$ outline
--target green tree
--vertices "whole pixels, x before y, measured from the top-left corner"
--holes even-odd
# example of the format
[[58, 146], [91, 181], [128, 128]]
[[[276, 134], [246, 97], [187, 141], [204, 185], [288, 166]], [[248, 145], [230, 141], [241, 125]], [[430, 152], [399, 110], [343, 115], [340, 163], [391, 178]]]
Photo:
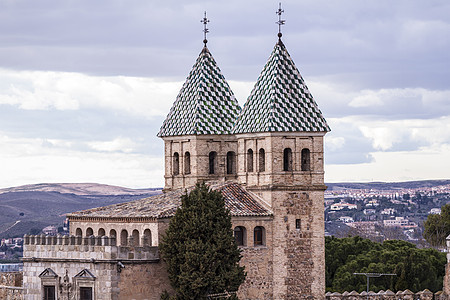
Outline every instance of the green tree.
[[446, 237], [450, 234], [450, 204], [447, 204], [441, 207], [441, 214], [432, 214], [428, 215], [427, 219], [424, 223], [424, 229], [423, 236], [431, 246], [435, 247], [440, 247], [444, 246], [446, 241]]
[[326, 237], [326, 285], [327, 291], [334, 291], [341, 292], [355, 290], [359, 292], [366, 290], [366, 277], [353, 275], [354, 272], [367, 273], [394, 273], [398, 276], [386, 276], [370, 279], [370, 290], [376, 291], [390, 289], [394, 291], [409, 289], [416, 292], [427, 288], [434, 292], [441, 290], [445, 270], [446, 258], [445, 254], [433, 249], [418, 249], [414, 244], [399, 240], [390, 240], [382, 243], [378, 243], [359, 237], [340, 238]]
[[[160, 249], [163, 259], [167, 263], [170, 282], [176, 293], [175, 299], [206, 299], [208, 294], [236, 291], [245, 278], [244, 267], [239, 267], [239, 261], [241, 257], [240, 251], [236, 244], [233, 234], [230, 214], [224, 205], [224, 199], [220, 192], [211, 190], [203, 183], [198, 185], [188, 194], [183, 195], [181, 199], [182, 205], [177, 210], [175, 215], [170, 221], [169, 226], [160, 244]], [[167, 294], [162, 296], [167, 299]]]

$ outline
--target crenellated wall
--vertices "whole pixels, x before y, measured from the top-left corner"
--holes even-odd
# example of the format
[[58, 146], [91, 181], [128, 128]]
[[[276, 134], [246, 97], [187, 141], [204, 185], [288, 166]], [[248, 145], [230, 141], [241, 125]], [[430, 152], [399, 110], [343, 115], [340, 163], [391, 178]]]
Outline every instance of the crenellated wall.
[[[23, 299], [40, 299], [44, 286], [50, 285], [55, 287], [55, 293], [60, 296], [65, 293], [77, 297], [82, 280], [89, 281], [96, 299], [100, 300], [127, 299], [159, 299], [160, 294], [165, 290], [171, 290], [165, 264], [159, 260], [158, 247], [146, 246], [139, 247], [131, 246], [116, 246], [116, 237], [98, 236], [83, 237], [79, 236], [48, 236], [40, 235], [34, 236], [24, 235], [24, 271], [23, 286], [26, 292]], [[89, 278], [79, 278], [80, 273], [93, 275]], [[138, 295], [137, 297], [129, 295]]]
[[399, 291], [395, 293], [389, 290], [385, 291], [382, 290], [377, 293], [371, 291], [368, 293], [365, 291], [358, 294], [356, 291], [340, 293], [336, 292], [332, 293], [328, 291], [325, 296], [327, 300], [433, 300], [431, 299], [440, 300], [444, 300], [442, 292], [438, 292], [434, 294], [427, 289], [416, 293], [414, 293], [408, 289], [404, 291]]
[[73, 236], [52, 236], [38, 235], [34, 236], [24, 235], [24, 261], [33, 261], [45, 259], [73, 259], [94, 261], [103, 260], [142, 260], [159, 261], [158, 247], [148, 246], [138, 247], [116, 246], [116, 238], [104, 236], [99, 237], [91, 236], [87, 237]]

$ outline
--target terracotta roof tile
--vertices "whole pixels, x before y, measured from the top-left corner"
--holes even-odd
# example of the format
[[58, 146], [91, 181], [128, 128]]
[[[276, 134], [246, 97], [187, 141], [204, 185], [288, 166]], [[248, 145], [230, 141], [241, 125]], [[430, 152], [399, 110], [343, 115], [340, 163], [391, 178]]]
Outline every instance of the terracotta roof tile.
[[[150, 218], [164, 218], [171, 217], [175, 214], [176, 210], [181, 204], [181, 197], [184, 191], [180, 189], [151, 197], [128, 202], [90, 209], [69, 214], [68, 217], [91, 217], [122, 218], [126, 217], [137, 218], [145, 217]], [[268, 216], [272, 215], [272, 211], [268, 207], [259, 197], [248, 191], [240, 185], [234, 182], [216, 183], [209, 183], [211, 189], [220, 191], [223, 195], [225, 199], [225, 205], [230, 211], [232, 216]], [[193, 187], [187, 190], [193, 190]]]

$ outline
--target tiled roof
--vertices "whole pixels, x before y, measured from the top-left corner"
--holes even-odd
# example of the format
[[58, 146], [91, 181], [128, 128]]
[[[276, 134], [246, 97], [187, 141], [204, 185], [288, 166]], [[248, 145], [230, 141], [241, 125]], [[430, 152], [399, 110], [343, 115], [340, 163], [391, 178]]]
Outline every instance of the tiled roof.
[[319, 108], [305, 84], [303, 79], [290, 56], [283, 43], [279, 40], [273, 50], [239, 116], [233, 131], [234, 133], [273, 132], [328, 132], [330, 129]]
[[[155, 196], [129, 202], [85, 210], [68, 214], [68, 217], [90, 217], [113, 218], [124, 218], [128, 217], [135, 218], [162, 218], [171, 217], [175, 214], [176, 210], [181, 204], [181, 197], [185, 190], [180, 189]], [[272, 215], [272, 212], [262, 200], [255, 195], [247, 191], [240, 185], [234, 182], [228, 182], [224, 183], [209, 183], [211, 189], [219, 191], [223, 194], [226, 208], [230, 210], [232, 216], [267, 216]], [[193, 187], [187, 190], [192, 190]]]
[[205, 45], [197, 60], [188, 76], [158, 134], [159, 137], [185, 135], [222, 134], [230, 134], [235, 121], [240, 111], [240, 108], [234, 95], [211, 54]]

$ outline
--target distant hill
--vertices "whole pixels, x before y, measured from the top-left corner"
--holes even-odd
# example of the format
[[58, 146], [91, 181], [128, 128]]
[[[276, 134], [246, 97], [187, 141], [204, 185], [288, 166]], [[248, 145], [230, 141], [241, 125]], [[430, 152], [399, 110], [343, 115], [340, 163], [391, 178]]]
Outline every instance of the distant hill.
[[158, 190], [162, 188], [135, 189], [127, 188], [116, 186], [101, 184], [91, 183], [44, 183], [38, 184], [26, 185], [15, 187], [0, 189], [0, 194], [8, 192], [58, 192], [62, 194], [89, 195], [139, 195], [153, 193]]
[[40, 230], [49, 225], [61, 225], [65, 218], [65, 214], [76, 211], [130, 201], [147, 197], [161, 193], [161, 189], [133, 189], [114, 186], [91, 183], [83, 183], [79, 184], [67, 183], [54, 183], [50, 184], [39, 184], [0, 189], [0, 238], [19, 236], [32, 231]]
[[367, 189], [382, 190], [405, 189], [412, 189], [419, 188], [434, 187], [446, 185], [450, 185], [450, 180], [422, 180], [420, 181], [394, 182], [377, 182], [361, 183], [355, 182], [350, 183], [346, 182], [340, 183], [326, 183], [328, 190], [334, 190], [357, 189]]

